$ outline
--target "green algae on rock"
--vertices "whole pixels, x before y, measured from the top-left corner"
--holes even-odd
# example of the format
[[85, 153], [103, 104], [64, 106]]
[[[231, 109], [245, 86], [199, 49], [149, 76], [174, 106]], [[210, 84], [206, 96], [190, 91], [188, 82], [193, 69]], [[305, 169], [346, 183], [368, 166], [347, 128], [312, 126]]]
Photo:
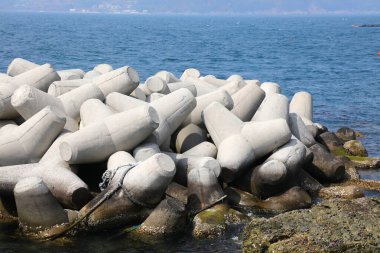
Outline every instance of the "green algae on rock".
[[375, 252], [379, 250], [380, 246], [380, 228], [378, 224], [380, 223], [380, 198], [361, 198], [353, 200], [336, 199], [324, 201], [309, 210], [298, 210], [279, 215], [275, 217], [267, 219], [263, 218], [255, 219], [245, 228], [243, 235], [243, 252], [354, 252], [362, 251], [369, 252]]
[[344, 143], [344, 148], [347, 153], [354, 156], [364, 157], [368, 157], [368, 153], [362, 142], [356, 140], [352, 140]]

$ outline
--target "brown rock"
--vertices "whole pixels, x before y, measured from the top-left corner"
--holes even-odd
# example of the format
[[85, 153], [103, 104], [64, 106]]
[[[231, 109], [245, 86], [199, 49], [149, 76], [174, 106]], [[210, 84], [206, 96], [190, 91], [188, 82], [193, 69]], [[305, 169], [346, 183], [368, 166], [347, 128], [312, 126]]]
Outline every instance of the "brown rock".
[[349, 155], [363, 157], [368, 157], [368, 153], [363, 144], [359, 141], [355, 140], [351, 140], [344, 143], [344, 148]]

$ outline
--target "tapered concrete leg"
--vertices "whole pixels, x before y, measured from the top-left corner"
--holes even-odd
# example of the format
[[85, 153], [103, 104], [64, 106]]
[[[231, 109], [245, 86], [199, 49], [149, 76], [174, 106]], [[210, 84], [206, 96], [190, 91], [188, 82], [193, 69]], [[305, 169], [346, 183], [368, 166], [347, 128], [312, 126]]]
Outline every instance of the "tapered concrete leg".
[[187, 185], [187, 177], [189, 172], [194, 169], [202, 167], [207, 168], [213, 171], [218, 178], [221, 172], [221, 168], [217, 160], [213, 158], [209, 157], [203, 157], [191, 156], [180, 154], [165, 152], [165, 154], [169, 156], [175, 163], [177, 169], [175, 177], [175, 181], [185, 186]]
[[166, 71], [160, 71], [155, 74], [155, 76], [161, 77], [160, 78], [165, 81], [165, 83], [169, 84], [170, 83], [180, 82], [180, 78], [179, 80], [173, 73]]
[[241, 185], [242, 184], [247, 186], [242, 188], [248, 191], [257, 196], [264, 198], [270, 197], [275, 195], [283, 191], [288, 182], [286, 181], [288, 172], [285, 165], [281, 162], [276, 160], [272, 160], [264, 163], [263, 165], [255, 167], [254, 169], [249, 171], [242, 179]]
[[237, 92], [245, 86], [247, 84], [243, 81], [233, 81], [226, 84], [219, 88], [228, 92], [231, 96]]
[[50, 107], [47, 107], [36, 114], [20, 126], [11, 134], [2, 137], [0, 141], [0, 164], [1, 166], [17, 164], [29, 163], [38, 161], [49, 147], [61, 131], [66, 121], [64, 115], [57, 110]]
[[50, 64], [44, 64], [16, 76], [12, 79], [11, 83], [19, 86], [22, 85], [26, 84], [34, 87], [38, 89], [46, 92], [48, 89], [49, 85], [55, 81], [59, 81], [60, 79], [59, 75], [57, 73], [52, 67]]
[[290, 104], [289, 109], [291, 113], [297, 113], [300, 117], [305, 118], [311, 121], [313, 121], [313, 106], [312, 97], [310, 93], [302, 91], [303, 92], [297, 92], [293, 97]]
[[83, 76], [84, 76], [86, 72], [81, 69], [67, 69], [65, 70], [60, 70], [60, 72], [67, 72], [72, 73], [78, 76], [80, 77], [78, 78], [83, 78]]
[[0, 129], [7, 125], [12, 125], [17, 126], [17, 125], [14, 121], [10, 120], [0, 120]]
[[281, 88], [279, 84], [272, 82], [265, 82], [261, 84], [260, 88], [264, 91], [265, 91], [266, 94], [273, 93], [281, 94]]
[[241, 133], [244, 138], [246, 138], [251, 145], [253, 149], [256, 159], [263, 157], [279, 147], [287, 143], [290, 139], [292, 135], [287, 123], [284, 119], [276, 119], [262, 122], [251, 122], [245, 123], [242, 129]]
[[288, 119], [289, 109], [289, 105], [288, 98], [285, 96], [280, 94], [274, 93], [268, 93], [258, 109], [254, 115], [251, 121], [265, 121], [280, 118], [287, 120]]
[[100, 89], [106, 98], [111, 92], [117, 92], [128, 95], [134, 90], [136, 89], [139, 84], [139, 76], [137, 71], [130, 67], [127, 66], [120, 68], [104, 74], [96, 78], [94, 78], [92, 82]]
[[345, 172], [345, 168], [344, 163], [326, 150], [318, 143], [310, 147], [310, 149], [313, 153], [314, 156], [312, 164], [313, 165], [305, 166], [305, 170], [311, 174], [315, 178], [322, 182], [336, 182], [342, 180], [344, 177]]
[[216, 158], [217, 154], [217, 149], [215, 145], [209, 142], [203, 142], [199, 144], [190, 149], [183, 153], [185, 155], [194, 156], [209, 157]]
[[188, 189], [189, 193], [188, 200], [188, 205], [191, 211], [195, 213], [205, 208], [210, 207], [218, 201], [225, 195], [220, 185], [214, 172], [210, 169], [200, 167], [202, 168], [196, 168], [192, 170], [188, 173]]
[[139, 107], [132, 110], [110, 116], [105, 119], [101, 122], [93, 124], [74, 133], [67, 138], [60, 146], [60, 150], [62, 158], [71, 164], [78, 164], [105, 161], [104, 160], [117, 151], [127, 151], [131, 150], [149, 136], [158, 126], [159, 122], [157, 112], [151, 107]]
[[183, 73], [180, 78], [181, 81], [185, 81], [186, 79], [190, 77], [195, 78], [199, 78], [200, 76], [201, 75], [199, 70], [192, 68], [188, 68], [190, 69], [186, 69]]
[[207, 132], [203, 129], [194, 124], [190, 124], [183, 128], [177, 133], [175, 139], [176, 137], [175, 144], [177, 153], [181, 153], [185, 152], [190, 149], [207, 140]]
[[20, 58], [15, 58], [9, 65], [7, 71], [7, 75], [11, 76], [13, 77], [28, 71], [40, 66], [40, 65], [34, 63], [30, 61]]
[[22, 117], [26, 120], [34, 115], [47, 106], [51, 106], [56, 108], [64, 113], [64, 109], [62, 103], [59, 99], [44, 92], [28, 85], [23, 85], [16, 90], [12, 96], [11, 101], [12, 105]]
[[165, 96], [164, 94], [158, 93], [151, 93], [151, 94], [147, 96], [146, 102], [149, 102], [150, 103], [161, 98]]
[[170, 93], [170, 91], [168, 87], [166, 82], [164, 80], [157, 76], [153, 76], [149, 78], [148, 78], [145, 83], [146, 87], [149, 91], [150, 94], [155, 93], [166, 94]]
[[141, 88], [137, 87], [130, 95], [131, 97], [144, 101], [148, 100], [147, 99], [147, 97], [145, 93]]
[[312, 135], [304, 123], [300, 116], [299, 116], [295, 113], [290, 113], [289, 116], [289, 126], [293, 135], [302, 142], [305, 146], [309, 147], [315, 144], [316, 142]]
[[201, 116], [202, 112], [210, 103], [214, 102], [218, 102], [224, 106], [228, 109], [232, 109], [234, 105], [233, 106], [233, 101], [230, 95], [224, 90], [218, 90], [214, 92], [213, 92], [200, 96], [196, 98], [196, 106], [192, 112], [190, 114], [185, 120], [182, 125], [185, 126], [189, 124], [202, 125], [202, 120]]
[[101, 101], [97, 99], [90, 99], [85, 102], [82, 105], [80, 109], [80, 113], [81, 123], [83, 127], [89, 126], [89, 125], [100, 122], [101, 121], [107, 117], [113, 115], [114, 113], [112, 110]]
[[97, 86], [92, 83], [87, 83], [62, 95], [58, 97], [61, 101], [63, 105], [65, 111], [67, 115], [75, 120], [79, 121], [80, 117], [80, 108], [83, 103], [89, 99], [95, 98], [101, 100], [102, 102], [105, 98], [102, 92]]
[[18, 214], [20, 226], [23, 227], [34, 230], [40, 230], [45, 228], [49, 228], [56, 225], [68, 222], [68, 218], [66, 213], [55, 198], [54, 198], [45, 184], [40, 178], [34, 177], [30, 177], [19, 181], [15, 186], [14, 193]]
[[113, 67], [111, 65], [107, 64], [97, 64], [99, 65], [95, 66], [93, 70], [98, 72], [102, 74], [104, 74], [112, 71], [113, 69]]
[[160, 202], [160, 203], [153, 211], [149, 216], [142, 224], [134, 233], [153, 236], [157, 237], [158, 236], [171, 235], [179, 233], [184, 231], [186, 227], [186, 212], [184, 204], [178, 200], [173, 198], [166, 198]]
[[86, 72], [84, 76], [83, 75], [83, 79], [90, 79], [90, 80], [98, 77], [102, 75], [100, 72], [93, 70]]
[[0, 119], [12, 119], [16, 118], [19, 114], [17, 112], [13, 107], [11, 104], [11, 98], [14, 92], [18, 87], [18, 85], [16, 85], [8, 83], [0, 83]]
[[188, 195], [188, 191], [187, 187], [184, 186], [174, 182], [173, 182], [168, 185], [168, 186], [165, 193], [168, 197], [174, 198], [180, 201], [184, 204], [186, 205], [187, 203]]
[[258, 109], [265, 97], [265, 94], [263, 90], [259, 88], [256, 84], [247, 84], [236, 93], [232, 97], [233, 103], [234, 105], [231, 111], [233, 113], [243, 121], [249, 121], [253, 116]]
[[133, 155], [135, 159], [139, 162], [145, 161], [154, 155], [159, 153], [161, 152], [159, 147], [157, 144], [153, 143], [145, 142], [147, 143], [143, 143], [135, 148], [133, 152]]
[[57, 71], [58, 76], [59, 74], [60, 80], [72, 80], [81, 79], [81, 77], [75, 73], [67, 71]]
[[176, 82], [172, 83], [168, 83], [168, 87], [171, 93], [179, 89], [184, 88], [185, 88], [191, 91], [193, 95], [193, 96], [197, 96], [197, 89], [195, 85], [190, 83], [184, 82]]
[[186, 89], [180, 89], [161, 98], [152, 102], [151, 106], [158, 112], [160, 125], [153, 133], [149, 140], [156, 143], [160, 146], [166, 141], [183, 122], [189, 114], [196, 106], [196, 101], [194, 97], [190, 91]]
[[243, 81], [247, 84], [254, 84], [258, 86], [259, 88], [261, 84], [259, 80], [245, 80]]
[[297, 139], [295, 137], [291, 137], [293, 138], [286, 144], [277, 149], [273, 154], [266, 159], [266, 161], [276, 160], [281, 162], [285, 165], [287, 169], [292, 175], [297, 176], [299, 171], [302, 167], [302, 166], [306, 161], [306, 157], [307, 149], [305, 145]]
[[121, 94], [122, 93], [113, 92], [106, 97], [106, 104], [112, 108], [113, 110], [121, 112], [125, 111], [141, 106], [146, 106], [149, 104], [145, 102], [138, 99], [134, 98], [133, 97]]
[[235, 74], [234, 74], [230, 76], [225, 80], [229, 82], [234, 81], [243, 81], [244, 79], [241, 75]]
[[197, 96], [205, 95], [206, 94], [217, 90], [220, 87], [217, 87], [201, 79], [192, 77], [188, 77], [185, 81], [187, 83], [189, 83], [193, 84], [196, 88], [197, 92]]
[[12, 79], [12, 77], [7, 75], [8, 74], [0, 73], [0, 83], [6, 83], [11, 81]]
[[[149, 205], [155, 205], [159, 203], [167, 187], [172, 180], [175, 173], [175, 166], [172, 160], [167, 156], [163, 154], [157, 154], [138, 165], [129, 171], [125, 177], [123, 183], [125, 190], [121, 189], [115, 194], [107, 200], [89, 216], [86, 222], [89, 227], [93, 229], [112, 228], [125, 226], [132, 223], [135, 224], [143, 221], [148, 216], [150, 209], [139, 205], [137, 202]], [[85, 213], [107, 193], [109, 189], [106, 189], [81, 209], [81, 213]], [[126, 190], [133, 197], [132, 201], [126, 193]], [[120, 181], [120, 178], [114, 177], [114, 180]]]
[[118, 151], [109, 157], [107, 164], [107, 170], [111, 171], [115, 171], [121, 166], [129, 164], [133, 164], [137, 162], [133, 156], [129, 153], [124, 151]]
[[5, 136], [13, 133], [18, 127], [18, 125], [14, 124], [9, 124], [7, 125], [6, 125], [0, 129], [0, 136]]
[[213, 102], [203, 110], [202, 115], [202, 119], [212, 139], [217, 147], [219, 147], [220, 143], [225, 139], [232, 135], [239, 134], [244, 123], [236, 116], [232, 113], [225, 107], [221, 104], [217, 102]]
[[90, 82], [90, 80], [88, 79], [75, 79], [77, 80], [72, 80], [56, 81], [51, 84], [48, 89], [48, 91], [47, 93], [56, 97], [57, 97], [66, 93], [83, 85]]

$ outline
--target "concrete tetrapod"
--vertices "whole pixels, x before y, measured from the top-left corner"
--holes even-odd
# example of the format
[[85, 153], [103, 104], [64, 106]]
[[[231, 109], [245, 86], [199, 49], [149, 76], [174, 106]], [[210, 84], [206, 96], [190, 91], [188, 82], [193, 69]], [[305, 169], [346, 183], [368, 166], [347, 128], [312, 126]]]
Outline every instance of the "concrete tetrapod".
[[139, 82], [139, 78], [137, 72], [133, 68], [126, 66], [107, 73], [95, 78], [89, 83], [81, 86], [73, 90], [58, 97], [62, 102], [65, 109], [66, 114], [75, 120], [79, 120], [80, 106], [87, 100], [91, 98], [96, 98], [102, 101], [112, 92], [118, 92], [124, 94], [129, 94], [138, 86]]
[[217, 159], [222, 168], [222, 177], [225, 182], [231, 182], [235, 177], [244, 172], [255, 160], [262, 157], [288, 142], [291, 138], [291, 134], [288, 125], [284, 119], [278, 119], [261, 122], [251, 122], [243, 123], [241, 120], [219, 103], [215, 102], [207, 107], [203, 112], [203, 119], [210, 135], [218, 149]]
[[192, 156], [188, 155], [165, 152], [165, 154], [169, 156], [174, 162], [177, 168], [175, 177], [175, 181], [185, 186], [187, 185], [187, 181], [188, 173], [192, 170], [196, 168], [201, 168], [199, 167], [207, 168], [213, 171], [218, 178], [221, 172], [221, 168], [217, 160], [211, 157]]
[[50, 107], [46, 107], [38, 113], [16, 128], [11, 132], [1, 137], [0, 144], [0, 166], [20, 164], [35, 162], [38, 162], [42, 156], [50, 146], [61, 131], [66, 121], [64, 116], [60, 111]]
[[299, 92], [297, 92], [293, 97], [290, 103], [289, 107], [289, 111], [292, 113], [296, 113], [302, 118], [304, 118], [310, 121], [313, 121], [313, 103], [311, 94], [307, 92], [303, 91]]
[[292, 176], [297, 176], [299, 171], [302, 167], [302, 166], [307, 160], [307, 147], [301, 142], [293, 136], [289, 142], [284, 145], [280, 147], [271, 155], [265, 160], [267, 161], [276, 160], [282, 162], [286, 167], [287, 171], [291, 173]]
[[287, 97], [283, 95], [275, 93], [267, 93], [265, 98], [252, 118], [251, 121], [264, 121], [281, 118], [287, 120], [288, 120], [289, 110], [289, 102]]
[[135, 161], [141, 162], [146, 160], [154, 155], [159, 153], [161, 152], [159, 146], [155, 143], [144, 142], [135, 148], [133, 152], [133, 157], [137, 160]]
[[[64, 108], [62, 102], [57, 98], [42, 91], [28, 85], [23, 85], [14, 92], [11, 99], [11, 103], [14, 109], [26, 120], [33, 116], [45, 107], [50, 106], [55, 108], [60, 111], [64, 114]], [[66, 123], [65, 128], [69, 130], [74, 131], [78, 130], [78, 123], [73, 119], [66, 115]]]
[[12, 119], [18, 116], [18, 114], [11, 104], [11, 97], [16, 89], [20, 86], [26, 84], [41, 90], [43, 91], [47, 91], [48, 87], [51, 83], [60, 79], [58, 75], [51, 66], [50, 64], [45, 64], [23, 73], [13, 78], [7, 83], [0, 84], [0, 119]]
[[190, 149], [207, 140], [207, 132], [203, 129], [194, 124], [190, 124], [185, 127], [181, 129], [178, 133], [175, 134], [175, 145], [177, 153], [183, 153]]
[[83, 75], [83, 79], [89, 79], [89, 80], [93, 79], [102, 75], [100, 72], [93, 70], [86, 72], [84, 76]]
[[166, 71], [160, 71], [155, 74], [155, 76], [161, 77], [160, 78], [165, 81], [166, 84], [180, 82], [181, 80], [176, 77], [173, 73]]
[[17, 183], [14, 189], [14, 194], [20, 226], [22, 229], [29, 230], [40, 230], [52, 227], [69, 221], [67, 214], [50, 192], [48, 188], [40, 178], [36, 177], [30, 177], [21, 180]]
[[[124, 179], [121, 177], [123, 173], [119, 173], [115, 175], [112, 181], [119, 182], [121, 179], [123, 187], [120, 189], [89, 215], [86, 221], [86, 225], [91, 229], [99, 230], [102, 229], [122, 227], [131, 224], [135, 224], [143, 221], [149, 214], [154, 206], [159, 203], [167, 187], [172, 180], [176, 170], [174, 163], [167, 155], [161, 154], [157, 154], [128, 171]], [[82, 215], [90, 209], [113, 188], [115, 184], [111, 182], [109, 187], [98, 195], [84, 207], [79, 211]], [[121, 168], [118, 170], [124, 170], [127, 168]]]
[[195, 86], [197, 92], [197, 96], [205, 95], [206, 94], [217, 90], [220, 87], [217, 87], [201, 79], [192, 77], [188, 77], [184, 82], [192, 84]]
[[208, 142], [203, 142], [199, 144], [190, 149], [183, 153], [183, 155], [195, 156], [208, 157], [216, 158], [217, 154], [217, 150], [216, 146], [212, 143]]
[[147, 97], [144, 91], [139, 87], [137, 87], [130, 95], [130, 96], [143, 101], [146, 101]]
[[150, 103], [151, 106], [157, 111], [159, 118], [159, 127], [154, 131], [149, 140], [156, 143], [160, 146], [166, 142], [169, 138], [183, 122], [189, 114], [196, 106], [196, 100], [190, 91], [186, 89], [180, 89]]
[[66, 72], [74, 74], [78, 76], [79, 76], [80, 79], [84, 77], [82, 76], [84, 76], [86, 72], [81, 69], [64, 69], [66, 70], [61, 70], [58, 72]]
[[92, 80], [88, 79], [74, 79], [76, 80], [71, 80], [57, 81], [53, 82], [49, 87], [47, 93], [56, 97], [57, 97], [66, 93], [83, 85], [90, 82]]
[[203, 209], [208, 208], [220, 201], [224, 194], [222, 189], [213, 170], [207, 168], [201, 167], [199, 168], [195, 168], [189, 172], [187, 176], [188, 186], [188, 205], [192, 213], [197, 213]]
[[133, 97], [129, 96], [116, 92], [112, 92], [107, 96], [105, 101], [106, 105], [110, 106], [113, 110], [120, 112], [126, 111], [140, 106], [147, 106], [148, 104], [147, 102], [137, 99]]
[[151, 93], [151, 94], [147, 96], [146, 101], [147, 102], [151, 103], [152, 102], [161, 98], [165, 96], [164, 94], [158, 93]]
[[103, 120], [104, 119], [109, 116], [113, 115], [114, 113], [112, 110], [101, 101], [97, 99], [90, 99], [86, 101], [85, 101], [80, 108], [80, 112], [81, 124], [82, 127], [85, 127]]
[[237, 92], [245, 86], [247, 84], [243, 81], [232, 81], [219, 88], [220, 89], [222, 89], [228, 92], [231, 96]]
[[162, 237], [163, 236], [177, 234], [184, 231], [186, 227], [186, 212], [185, 205], [180, 201], [174, 198], [169, 197], [162, 200], [148, 217], [134, 233], [137, 233], [146, 236]]
[[80, 75], [77, 74], [69, 71], [57, 71], [58, 76], [59, 74], [60, 80], [74, 80], [81, 79]]
[[266, 95], [268, 93], [274, 93], [281, 94], [281, 88], [279, 84], [272, 82], [265, 82], [261, 84], [260, 87], [263, 91], [265, 91]]
[[12, 61], [8, 66], [7, 71], [7, 75], [8, 75], [13, 77], [40, 66], [40, 65], [37, 64], [27, 60], [20, 58], [16, 58], [12, 60]]
[[302, 142], [305, 146], [310, 147], [316, 143], [315, 139], [306, 126], [303, 121], [302, 118], [295, 113], [290, 113], [289, 116], [289, 126], [293, 135]]
[[168, 83], [168, 87], [171, 93], [179, 89], [184, 88], [185, 88], [191, 91], [193, 95], [193, 96], [197, 96], [197, 90], [195, 85], [190, 83], [184, 82], [176, 82], [172, 83]]
[[265, 92], [256, 85], [251, 83], [252, 84], [247, 84], [237, 92], [232, 95], [233, 105], [231, 112], [235, 114], [240, 119], [245, 122], [250, 120], [258, 109], [265, 97]]
[[159, 119], [156, 111], [151, 106], [143, 106], [124, 112], [113, 115], [106, 118], [102, 122], [95, 123], [72, 134], [60, 145], [60, 152], [63, 159], [71, 164], [79, 164], [97, 162], [103, 161], [109, 158], [109, 156], [117, 151], [127, 151], [131, 150], [149, 136], [159, 125]]
[[157, 76], [151, 76], [153, 77], [149, 77], [145, 82], [146, 91], [148, 91], [148, 93], [147, 95], [154, 93], [166, 94], [170, 93], [170, 91], [168, 87], [166, 82], [164, 80]]
[[200, 71], [194, 68], [188, 68], [190, 69], [186, 69], [183, 73], [180, 78], [181, 81], [185, 81], [186, 79], [190, 77], [195, 78], [199, 78], [201, 74], [200, 75]]
[[184, 126], [191, 124], [194, 124], [199, 126], [203, 124], [202, 117], [201, 118], [202, 112], [210, 103], [214, 102], [218, 102], [220, 103], [228, 109], [232, 109], [234, 105], [231, 96], [224, 90], [220, 89], [213, 92], [207, 93], [207, 94], [196, 97], [196, 106], [187, 117], [182, 124]]
[[0, 83], [6, 83], [10, 81], [11, 81], [12, 77], [7, 75], [8, 74], [0, 73]]
[[270, 197], [282, 192], [288, 187], [288, 183], [287, 179], [288, 173], [287, 169], [284, 163], [276, 160], [269, 160], [261, 165], [257, 166], [250, 170], [240, 178], [236, 180], [235, 184], [241, 189], [249, 192], [259, 197], [264, 198]]
[[127, 152], [123, 151], [118, 151], [110, 156], [107, 163], [107, 170], [111, 171], [115, 171], [121, 166], [128, 164], [132, 164], [137, 163], [137, 162], [132, 155]]
[[93, 69], [93, 70], [98, 72], [102, 74], [104, 74], [112, 71], [113, 69], [113, 67], [111, 65], [107, 64], [100, 64], [96, 65]]

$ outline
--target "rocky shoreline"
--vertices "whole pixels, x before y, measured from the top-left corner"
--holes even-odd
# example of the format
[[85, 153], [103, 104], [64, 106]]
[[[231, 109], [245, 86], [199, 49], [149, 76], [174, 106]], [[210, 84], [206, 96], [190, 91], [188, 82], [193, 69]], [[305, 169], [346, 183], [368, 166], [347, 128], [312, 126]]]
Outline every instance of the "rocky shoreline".
[[[278, 238], [271, 239], [258, 228], [275, 220], [274, 229], [289, 216], [304, 215], [324, 206], [344, 214], [348, 206], [369, 201], [367, 205], [376, 207], [377, 199], [362, 199], [365, 190], [380, 191], [380, 182], [360, 179], [356, 169], [374, 169], [380, 167], [380, 158], [370, 158], [362, 143], [358, 139], [363, 135], [349, 128], [341, 128], [336, 133], [328, 131], [327, 127], [313, 121], [313, 96], [305, 91], [296, 92], [290, 100], [282, 94], [280, 84], [244, 79], [236, 74], [224, 80], [211, 75], [202, 76], [197, 69], [186, 69], [180, 78], [167, 71], [159, 71], [141, 84], [137, 71], [128, 66], [114, 70], [109, 64], [99, 64], [88, 72], [78, 69], [56, 71], [50, 64], [40, 65], [18, 58], [9, 65], [7, 74], [0, 74], [0, 222], [17, 222], [24, 237], [36, 240], [53, 240], [78, 234], [98, 232], [112, 233], [120, 231], [143, 238], [162, 238], [190, 231], [194, 238], [214, 238], [223, 235], [230, 224], [249, 224], [244, 233], [244, 249], [248, 252], [258, 249], [280, 251], [295, 249], [297, 243], [314, 243], [313, 235], [294, 234], [299, 240], [281, 242], [290, 231], [282, 230], [272, 234]], [[367, 242], [376, 246], [376, 237]], [[357, 210], [371, 214], [371, 209]], [[333, 206], [335, 200], [343, 205]], [[256, 216], [273, 217], [256, 219]], [[322, 199], [333, 199], [318, 203]], [[300, 209], [310, 211], [292, 211]]]

